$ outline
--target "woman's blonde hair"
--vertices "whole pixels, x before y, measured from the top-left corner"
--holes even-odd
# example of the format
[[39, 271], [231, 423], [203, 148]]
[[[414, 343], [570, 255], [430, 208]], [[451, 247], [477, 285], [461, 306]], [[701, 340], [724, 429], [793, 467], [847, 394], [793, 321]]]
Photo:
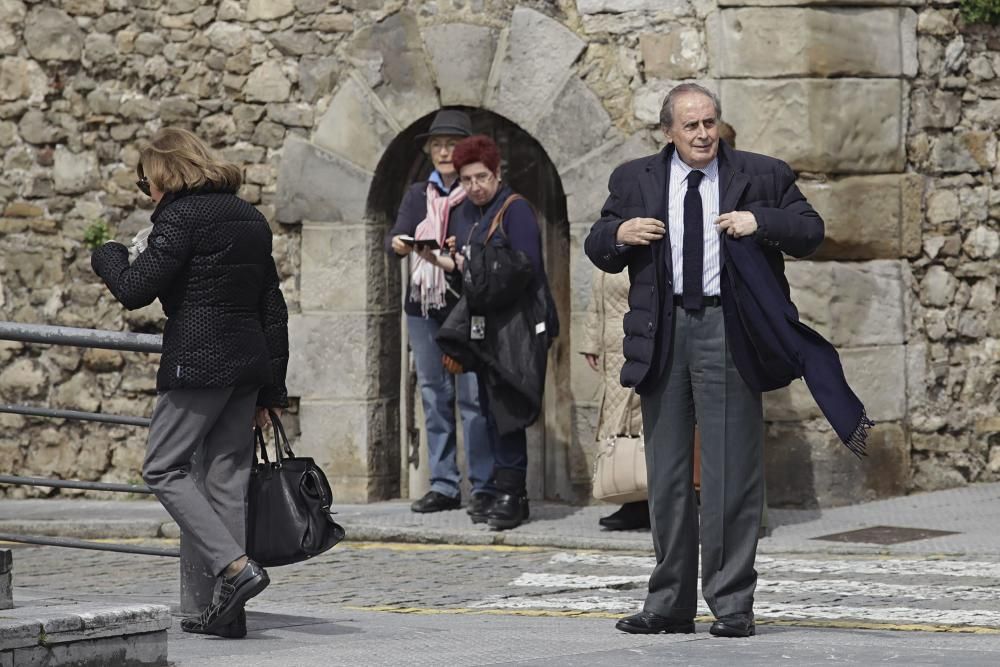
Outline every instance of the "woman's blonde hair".
[[140, 177], [145, 176], [155, 187], [163, 192], [175, 192], [200, 188], [207, 185], [216, 189], [235, 192], [242, 185], [242, 170], [236, 165], [222, 160], [216, 157], [205, 143], [190, 131], [181, 128], [169, 127], [158, 131], [140, 153], [140, 161], [138, 167]]

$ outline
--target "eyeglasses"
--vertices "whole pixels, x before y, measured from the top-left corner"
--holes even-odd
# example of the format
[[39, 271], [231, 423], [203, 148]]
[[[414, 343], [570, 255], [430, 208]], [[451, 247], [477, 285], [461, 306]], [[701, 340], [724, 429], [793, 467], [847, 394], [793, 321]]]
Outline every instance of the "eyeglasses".
[[140, 163], [137, 167], [137, 174], [140, 178], [136, 181], [136, 185], [143, 194], [151, 197], [151, 193], [150, 184], [148, 178], [144, 175], [142, 166]]
[[435, 139], [430, 141], [428, 147], [430, 152], [440, 151], [444, 149], [451, 151], [457, 146], [459, 140], [449, 140]]
[[459, 179], [463, 187], [467, 188], [472, 186], [474, 184], [477, 186], [484, 186], [491, 182], [494, 177], [494, 173], [486, 172], [484, 173], [477, 174], [470, 176], [463, 176]]

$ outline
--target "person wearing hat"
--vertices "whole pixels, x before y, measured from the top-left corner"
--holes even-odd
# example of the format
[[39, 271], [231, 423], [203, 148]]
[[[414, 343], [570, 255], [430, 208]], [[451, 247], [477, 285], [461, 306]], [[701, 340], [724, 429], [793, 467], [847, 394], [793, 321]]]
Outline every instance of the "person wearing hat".
[[386, 237], [386, 249], [392, 258], [411, 257], [410, 273], [404, 307], [424, 413], [430, 477], [430, 491], [410, 505], [413, 511], [422, 513], [456, 509], [461, 506], [460, 487], [461, 474], [457, 465], [455, 402], [456, 394], [461, 418], [472, 497], [466, 509], [474, 522], [484, 522], [495, 495], [491, 482], [493, 459], [487, 420], [480, 410], [478, 383], [474, 373], [451, 374], [445, 369], [435, 335], [461, 292], [461, 276], [447, 256], [451, 251], [460, 250], [471, 230], [451, 214], [467, 197], [452, 161], [453, 150], [460, 140], [471, 135], [471, 120], [465, 112], [454, 110], [441, 110], [434, 117], [428, 131], [417, 137], [434, 166], [428, 180], [413, 183], [407, 190], [399, 209], [395, 224]]

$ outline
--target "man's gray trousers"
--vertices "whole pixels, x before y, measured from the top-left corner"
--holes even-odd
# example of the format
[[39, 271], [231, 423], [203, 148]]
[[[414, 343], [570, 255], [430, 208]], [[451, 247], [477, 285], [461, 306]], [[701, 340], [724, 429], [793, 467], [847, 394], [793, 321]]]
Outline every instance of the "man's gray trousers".
[[650, 578], [644, 609], [663, 616], [688, 619], [696, 616], [699, 533], [698, 509], [692, 483], [694, 430], [696, 422], [701, 433], [701, 505], [702, 589], [705, 600], [716, 617], [751, 610], [757, 577], [754, 563], [763, 503], [763, 423], [761, 395], [747, 386], [734, 365], [726, 345], [722, 307], [716, 306], [690, 312], [676, 307], [669, 363], [657, 386], [642, 395], [642, 406], [652, 531], [657, 563]]

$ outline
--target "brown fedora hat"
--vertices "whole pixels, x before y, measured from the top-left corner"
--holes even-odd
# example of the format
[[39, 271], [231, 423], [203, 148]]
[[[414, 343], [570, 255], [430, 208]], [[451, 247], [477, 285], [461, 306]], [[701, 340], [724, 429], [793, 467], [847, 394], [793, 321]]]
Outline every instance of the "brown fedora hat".
[[441, 110], [435, 115], [427, 132], [417, 135], [415, 140], [422, 141], [433, 136], [460, 136], [467, 137], [472, 135], [471, 119], [465, 112], [454, 110]]

